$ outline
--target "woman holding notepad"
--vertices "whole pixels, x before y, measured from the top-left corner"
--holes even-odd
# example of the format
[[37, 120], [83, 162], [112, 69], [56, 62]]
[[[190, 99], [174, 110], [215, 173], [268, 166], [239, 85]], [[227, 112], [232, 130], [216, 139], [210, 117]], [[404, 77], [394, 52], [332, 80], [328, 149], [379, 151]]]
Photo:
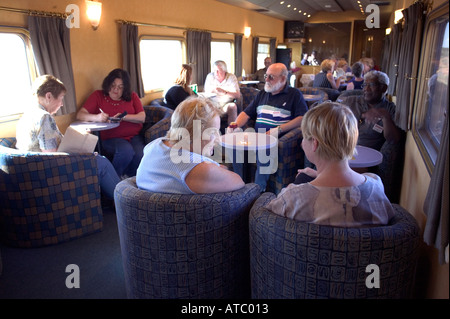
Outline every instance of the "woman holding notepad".
[[[45, 75], [36, 79], [33, 88], [33, 94], [37, 100], [37, 104], [32, 107], [23, 114], [17, 125], [16, 140], [17, 140], [16, 147], [24, 151], [43, 152], [56, 152], [63, 137], [57, 126], [53, 116], [63, 104], [63, 99], [66, 92], [66, 88], [62, 82], [56, 78], [50, 75]], [[116, 185], [120, 180], [114, 168], [108, 159], [100, 155], [96, 155], [98, 170], [98, 176], [102, 192], [112, 200], [114, 197], [114, 190]]]
[[137, 94], [131, 90], [130, 78], [127, 71], [120, 69], [113, 69], [104, 80], [102, 86], [102, 90], [97, 90], [92, 93], [78, 112], [77, 119], [82, 121], [101, 122], [113, 121], [116, 119], [121, 122], [118, 127], [100, 132], [100, 136], [102, 143], [102, 154], [106, 154], [110, 158], [115, 169], [118, 175], [122, 177], [131, 176], [135, 176], [137, 168], [143, 156], [144, 140], [139, 133], [143, 126], [145, 119], [145, 112], [141, 102]]

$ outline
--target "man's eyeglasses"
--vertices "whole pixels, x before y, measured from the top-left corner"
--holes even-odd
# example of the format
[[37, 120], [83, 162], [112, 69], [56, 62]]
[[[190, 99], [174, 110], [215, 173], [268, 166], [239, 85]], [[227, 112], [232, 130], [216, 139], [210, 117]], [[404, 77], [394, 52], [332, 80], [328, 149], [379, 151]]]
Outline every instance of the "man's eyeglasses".
[[379, 86], [379, 83], [369, 82], [371, 83], [366, 83], [362, 84], [362, 87], [363, 89], [367, 87], [373, 88]]
[[271, 81], [275, 79], [275, 78], [279, 76], [275, 75], [269, 74], [264, 74], [264, 78], [265, 80], [269, 79]]

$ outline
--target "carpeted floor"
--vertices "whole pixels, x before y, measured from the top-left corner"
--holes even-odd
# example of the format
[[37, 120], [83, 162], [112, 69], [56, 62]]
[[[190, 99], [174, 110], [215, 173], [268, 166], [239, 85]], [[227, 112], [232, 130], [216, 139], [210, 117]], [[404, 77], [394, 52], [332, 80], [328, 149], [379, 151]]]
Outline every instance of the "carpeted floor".
[[[107, 299], [126, 298], [126, 295], [116, 216], [113, 210], [104, 210], [104, 227], [102, 231], [79, 239], [53, 246], [29, 249], [12, 248], [4, 245], [0, 246], [3, 269], [0, 279], [0, 299]], [[80, 288], [66, 288], [66, 278], [72, 273], [66, 272], [66, 266], [75, 263], [80, 269]]]

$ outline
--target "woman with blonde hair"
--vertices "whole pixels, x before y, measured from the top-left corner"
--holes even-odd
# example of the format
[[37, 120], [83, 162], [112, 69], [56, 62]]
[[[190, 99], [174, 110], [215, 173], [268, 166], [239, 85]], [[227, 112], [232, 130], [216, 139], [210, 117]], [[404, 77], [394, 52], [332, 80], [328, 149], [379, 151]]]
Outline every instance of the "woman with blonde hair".
[[268, 204], [268, 208], [277, 214], [301, 221], [335, 226], [350, 227], [370, 225], [385, 225], [393, 215], [393, 209], [385, 194], [382, 182], [379, 176], [371, 173], [359, 174], [351, 169], [348, 162], [354, 154], [358, 136], [358, 122], [349, 107], [339, 103], [325, 102], [310, 110], [306, 113], [302, 121], [302, 130], [303, 136], [302, 147], [308, 159], [317, 166], [317, 171], [307, 167], [298, 173], [305, 173], [313, 178], [311, 182], [300, 184], [291, 184], [282, 190], [278, 196]]
[[326, 59], [322, 61], [321, 66], [322, 71], [315, 75], [313, 83], [313, 87], [320, 88], [320, 87], [324, 88], [328, 88], [338, 90], [341, 83], [345, 81], [345, 76], [342, 76], [335, 79], [333, 75], [335, 68], [335, 62], [330, 59]]
[[166, 92], [164, 100], [166, 106], [174, 110], [181, 102], [190, 96], [197, 94], [192, 91], [191, 87], [190, 87], [192, 79], [192, 67], [187, 64], [182, 64], [181, 68], [180, 73], [175, 81], [175, 85], [173, 86]]
[[181, 102], [175, 110], [171, 118], [171, 127], [166, 136], [155, 140], [147, 145], [144, 150], [144, 155], [137, 172], [136, 181], [138, 188], [154, 192], [185, 194], [206, 193], [227, 192], [242, 188], [244, 183], [239, 175], [220, 165], [209, 157], [212, 153], [214, 145], [219, 135], [221, 110], [211, 100], [193, 96]]

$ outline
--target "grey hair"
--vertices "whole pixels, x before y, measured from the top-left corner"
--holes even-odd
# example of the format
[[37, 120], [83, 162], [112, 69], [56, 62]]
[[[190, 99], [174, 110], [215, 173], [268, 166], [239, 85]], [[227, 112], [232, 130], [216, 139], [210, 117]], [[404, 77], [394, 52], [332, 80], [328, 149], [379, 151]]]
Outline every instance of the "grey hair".
[[218, 67], [227, 73], [227, 66], [225, 62], [221, 60], [217, 60], [217, 62], [216, 60], [214, 64], [217, 68]]
[[369, 79], [375, 79], [379, 82], [378, 83], [386, 85], [388, 87], [390, 82], [389, 78], [386, 73], [379, 71], [378, 71], [375, 70], [371, 71], [366, 74], [365, 73], [364, 79], [365, 81]]

